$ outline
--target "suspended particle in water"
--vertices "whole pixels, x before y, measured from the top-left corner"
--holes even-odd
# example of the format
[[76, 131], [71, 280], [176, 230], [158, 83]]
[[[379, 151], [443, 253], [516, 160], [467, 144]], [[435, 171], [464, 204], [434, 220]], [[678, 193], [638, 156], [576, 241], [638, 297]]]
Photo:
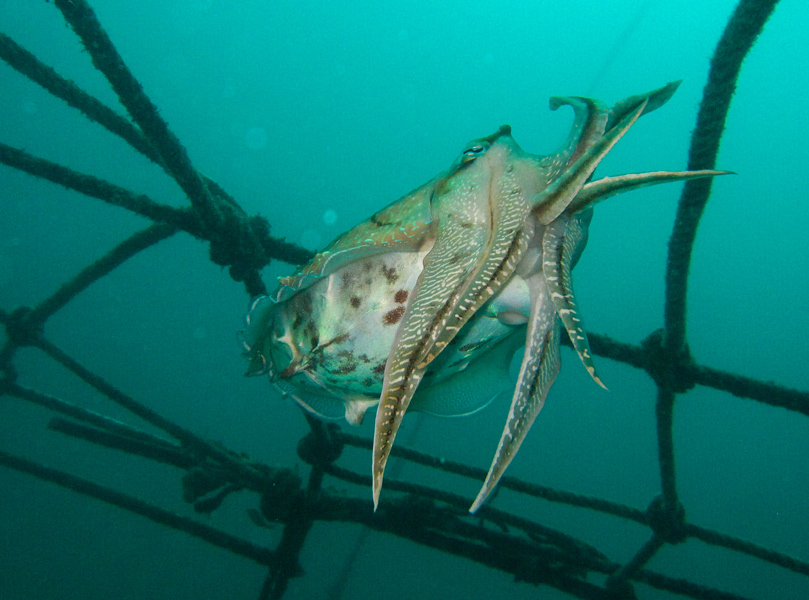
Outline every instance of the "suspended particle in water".
[[38, 106], [36, 102], [30, 100], [23, 102], [22, 109], [23, 113], [27, 115], [35, 115], [38, 111]]
[[327, 209], [323, 214], [322, 219], [325, 225], [331, 226], [335, 224], [337, 220], [337, 212], [331, 209]]
[[261, 150], [268, 144], [268, 135], [266, 131], [263, 127], [252, 127], [245, 133], [245, 145], [252, 150]]

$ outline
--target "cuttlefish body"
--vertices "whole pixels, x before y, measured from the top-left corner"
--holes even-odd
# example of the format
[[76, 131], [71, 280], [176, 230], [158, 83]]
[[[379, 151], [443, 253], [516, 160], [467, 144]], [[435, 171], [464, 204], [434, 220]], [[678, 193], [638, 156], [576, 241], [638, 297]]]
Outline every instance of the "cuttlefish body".
[[385, 466], [406, 409], [448, 416], [473, 413], [489, 403], [508, 383], [507, 369], [513, 353], [524, 344], [525, 348], [506, 424], [485, 482], [470, 510], [475, 513], [495, 487], [531, 427], [560, 368], [560, 332], [563, 325], [587, 372], [601, 386], [571, 286], [571, 271], [585, 245], [593, 205], [610, 196], [649, 185], [721, 174], [717, 171], [653, 172], [590, 180], [595, 167], [638, 118], [667, 102], [679, 84], [673, 83], [652, 92], [630, 97], [609, 109], [598, 101], [579, 97], [552, 98], [551, 109], [570, 104], [576, 114], [572, 130], [563, 148], [545, 157], [526, 153], [515, 143], [508, 126], [468, 144], [450, 169], [339, 237], [292, 276], [284, 278], [274, 297], [258, 297], [249, 313], [243, 337], [250, 362], [248, 374], [269, 373], [274, 383], [308, 410], [324, 418], [344, 418], [359, 425], [366, 410], [377, 403], [372, 465], [374, 505], [378, 504]]

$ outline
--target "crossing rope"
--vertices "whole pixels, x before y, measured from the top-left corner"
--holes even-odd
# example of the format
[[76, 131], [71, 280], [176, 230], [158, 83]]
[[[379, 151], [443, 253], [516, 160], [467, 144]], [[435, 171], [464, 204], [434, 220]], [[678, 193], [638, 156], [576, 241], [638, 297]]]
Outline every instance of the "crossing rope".
[[[326, 477], [368, 489], [371, 477], [338, 465], [346, 451], [370, 452], [372, 442], [306, 415], [310, 430], [297, 446], [300, 459], [311, 467], [305, 480], [292, 470], [258, 464], [167, 419], [83, 366], [44, 336], [44, 323], [75, 297], [134, 256], [182, 231], [209, 243], [210, 259], [221, 266], [252, 295], [267, 291], [259, 273], [272, 259], [298, 265], [311, 259], [311, 252], [270, 235], [270, 225], [265, 219], [247, 215], [229, 194], [194, 168], [186, 152], [129, 71], [86, 0], [54, 0], [68, 24], [80, 38], [96, 69], [106, 77], [134, 124], [57, 73], [4, 34], [0, 33], [0, 57], [18, 72], [107, 129], [164, 170], [183, 189], [190, 206], [176, 209], [91, 175], [84, 174], [0, 143], [0, 163], [135, 213], [154, 222], [81, 271], [36, 306], [0, 311], [6, 339], [0, 351], [0, 395], [33, 403], [55, 414], [47, 428], [58, 433], [181, 469], [184, 498], [200, 515], [215, 511], [232, 493], [255, 493], [258, 507], [250, 513], [257, 526], [283, 526], [281, 540], [275, 549], [261, 547], [189, 517], [181, 516], [122, 493], [0, 449], [0, 464], [127, 510], [262, 564], [269, 569], [258, 598], [282, 599], [290, 580], [305, 573], [298, 559], [312, 525], [317, 521], [351, 523], [390, 534], [512, 574], [516, 581], [552, 587], [578, 598], [608, 600], [635, 598], [638, 583], [692, 598], [740, 600], [740, 596], [652, 571], [644, 567], [661, 548], [693, 538], [762, 560], [808, 577], [809, 562], [689, 523], [677, 492], [672, 423], [676, 398], [701, 385], [809, 416], [809, 393], [697, 365], [689, 354], [686, 331], [686, 301], [689, 265], [699, 220], [710, 195], [711, 178], [685, 183], [668, 249], [664, 328], [651, 333], [640, 345], [627, 344], [600, 334], [590, 337], [594, 353], [646, 371], [657, 386], [656, 416], [661, 492], [643, 509], [555, 489], [505, 476], [499, 486], [523, 495], [609, 515], [649, 527], [649, 537], [629, 561], [620, 565], [596, 548], [564, 532], [486, 505], [473, 517], [466, 510], [472, 499], [421, 485], [385, 480], [390, 492], [374, 513], [370, 500], [336, 494], [323, 486]], [[714, 53], [689, 153], [688, 169], [712, 169], [742, 62], [777, 4], [777, 0], [741, 0], [731, 17]], [[34, 347], [115, 403], [164, 432], [160, 437], [18, 383], [14, 356], [23, 347]], [[480, 481], [486, 471], [397, 446], [391, 455], [412, 463]]]

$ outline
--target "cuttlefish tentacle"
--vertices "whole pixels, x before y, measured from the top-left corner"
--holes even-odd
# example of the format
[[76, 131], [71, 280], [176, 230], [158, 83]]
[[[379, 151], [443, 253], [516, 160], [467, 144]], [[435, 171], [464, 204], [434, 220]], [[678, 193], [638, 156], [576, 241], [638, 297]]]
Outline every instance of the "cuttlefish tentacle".
[[597, 374], [582, 319], [578, 310], [573, 290], [571, 273], [577, 248], [580, 248], [584, 237], [584, 231], [579, 218], [563, 214], [546, 228], [542, 243], [543, 247], [542, 262], [543, 273], [549, 292], [551, 300], [565, 328], [572, 343], [584, 366], [595, 382], [605, 389], [608, 389]]
[[546, 310], [542, 297], [550, 293], [538, 276], [531, 287], [533, 308], [526, 335], [526, 346], [508, 417], [491, 466], [481, 489], [469, 511], [475, 513], [494, 489], [516, 453], [543, 406], [548, 393], [560, 369], [560, 329], [556, 315], [553, 311]]
[[[373, 450], [373, 493], [375, 508], [378, 503], [386, 463], [402, 418], [429, 364], [442, 351], [480, 307], [496, 293], [515, 271], [533, 233], [524, 226], [530, 210], [514, 177], [498, 177], [494, 180], [486, 167], [472, 174], [470, 161], [465, 159], [445, 181], [436, 186], [436, 196], [433, 200], [433, 220], [440, 225], [434, 245], [424, 260], [424, 266], [393, 343], [393, 351], [386, 364], [384, 382], [377, 414]], [[508, 128], [501, 128], [501, 133], [508, 134]], [[450, 201], [442, 203], [444, 193]]]

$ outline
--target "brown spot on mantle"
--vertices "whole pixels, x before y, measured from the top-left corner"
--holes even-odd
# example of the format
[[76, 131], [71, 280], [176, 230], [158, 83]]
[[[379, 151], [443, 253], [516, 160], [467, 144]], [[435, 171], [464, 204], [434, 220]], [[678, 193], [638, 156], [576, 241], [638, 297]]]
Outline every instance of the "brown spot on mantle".
[[399, 276], [396, 271], [395, 267], [387, 267], [384, 263], [381, 267], [381, 270], [386, 279], [389, 284], [393, 284], [398, 280]]
[[405, 306], [400, 306], [387, 312], [383, 317], [383, 323], [386, 325], [393, 325], [399, 322], [405, 310]]
[[372, 372], [379, 375], [384, 374], [384, 373], [386, 366], [386, 362], [384, 361], [373, 367]]

